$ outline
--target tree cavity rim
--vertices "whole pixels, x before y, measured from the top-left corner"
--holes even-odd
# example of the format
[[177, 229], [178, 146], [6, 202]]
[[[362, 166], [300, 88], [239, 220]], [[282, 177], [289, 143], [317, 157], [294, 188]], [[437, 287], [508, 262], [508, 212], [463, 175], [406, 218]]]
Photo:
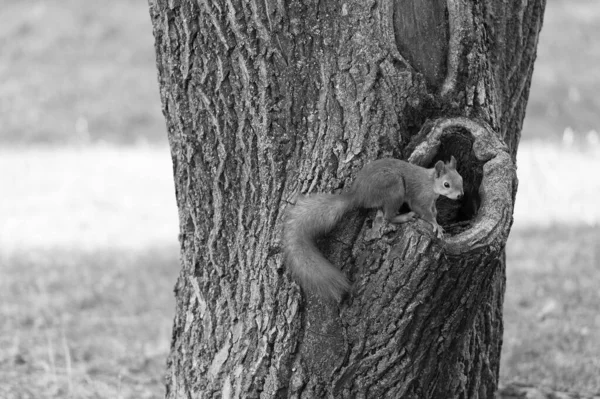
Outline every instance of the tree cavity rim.
[[435, 120], [430, 125], [431, 129], [424, 139], [414, 150], [409, 158], [409, 162], [421, 165], [426, 165], [430, 164], [440, 148], [442, 138], [449, 128], [460, 128], [468, 132], [473, 137], [473, 142], [471, 154], [479, 161], [483, 163], [483, 177], [478, 190], [481, 202], [478, 210], [471, 222], [470, 228], [458, 234], [446, 237], [443, 245], [446, 253], [459, 255], [479, 249], [483, 247], [490, 246], [497, 250], [505, 240], [509, 233], [512, 223], [512, 219], [517, 180], [516, 173], [516, 167], [506, 144], [500, 139], [498, 134], [486, 123], [465, 117], [455, 117], [447, 118], [443, 117]]

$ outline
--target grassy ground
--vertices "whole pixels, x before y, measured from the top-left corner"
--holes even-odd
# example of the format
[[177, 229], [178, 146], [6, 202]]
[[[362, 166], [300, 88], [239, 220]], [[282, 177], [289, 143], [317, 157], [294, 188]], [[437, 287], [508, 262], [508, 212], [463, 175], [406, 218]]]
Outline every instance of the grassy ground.
[[564, 225], [558, 224], [547, 228], [517, 228], [511, 235], [507, 248], [507, 289], [504, 308], [505, 330], [501, 369], [501, 380], [544, 385], [559, 389], [600, 394], [600, 316], [597, 309], [600, 302], [600, 227]]
[[[157, 398], [163, 396], [162, 376], [169, 345], [174, 302], [172, 292], [178, 269], [177, 220], [163, 120], [160, 110], [149, 19], [145, 0], [109, 0], [94, 3], [77, 0], [3, 0], [0, 21], [0, 303], [0, 398]], [[520, 186], [513, 231], [507, 247], [508, 273], [502, 381], [515, 380], [579, 391], [600, 391], [600, 317], [598, 313], [600, 277], [600, 209], [596, 203], [600, 192], [600, 153], [592, 147], [599, 127], [600, 55], [600, 3], [595, 0], [549, 0], [519, 157]], [[571, 146], [540, 145], [535, 139], [569, 143], [568, 126], [574, 133]], [[54, 148], [40, 148], [40, 144], [52, 144]]]
[[178, 267], [177, 248], [166, 245], [137, 251], [105, 249], [82, 251], [77, 248], [54, 250], [22, 250], [2, 257], [2, 277], [0, 284], [0, 397], [4, 399], [81, 398], [164, 398], [163, 378], [170, 339], [170, 329], [174, 306], [172, 290]]

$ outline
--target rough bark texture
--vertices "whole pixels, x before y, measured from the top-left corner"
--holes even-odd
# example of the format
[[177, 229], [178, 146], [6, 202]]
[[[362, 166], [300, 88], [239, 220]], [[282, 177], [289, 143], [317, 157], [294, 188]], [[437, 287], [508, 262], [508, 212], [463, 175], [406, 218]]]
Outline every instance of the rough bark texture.
[[[150, 0], [162, 102], [171, 146], [179, 214], [182, 270], [176, 286], [177, 308], [167, 375], [167, 398], [225, 397], [490, 398], [496, 390], [502, 334], [502, 306], [505, 282], [504, 247], [511, 223], [516, 181], [514, 165], [545, 1], [451, 0], [445, 2], [397, 0], [302, 1], [248, 0]], [[465, 181], [465, 200], [459, 204], [440, 200], [438, 221], [447, 229], [445, 240], [435, 240], [427, 224], [420, 221], [400, 226], [372, 226], [373, 212], [353, 211], [321, 245], [324, 253], [354, 281], [353, 293], [338, 306], [304, 294], [286, 272], [279, 241], [285, 210], [295, 193], [342, 190], [365, 162], [390, 155], [426, 166], [454, 154]], [[433, 26], [439, 27], [438, 35], [422, 36]]]

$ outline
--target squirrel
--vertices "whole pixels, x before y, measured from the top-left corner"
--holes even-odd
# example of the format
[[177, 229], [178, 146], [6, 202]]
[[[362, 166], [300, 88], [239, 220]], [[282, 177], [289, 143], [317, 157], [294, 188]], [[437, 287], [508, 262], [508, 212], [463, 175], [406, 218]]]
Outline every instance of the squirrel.
[[[403, 223], [419, 217], [433, 225], [433, 231], [439, 239], [443, 236], [443, 230], [436, 220], [437, 213], [436, 204], [437, 198], [442, 195], [454, 200], [460, 200], [464, 195], [462, 178], [456, 169], [456, 159], [452, 156], [450, 162], [438, 161], [433, 168], [429, 169], [397, 159], [388, 158], [376, 160], [365, 165], [359, 172], [349, 190], [340, 194], [318, 194], [298, 197], [294, 206], [288, 210], [284, 228], [283, 238], [286, 261], [294, 277], [304, 289], [339, 302], [350, 287], [350, 283], [344, 274], [330, 263], [319, 251], [315, 242], [316, 238], [331, 231], [347, 211], [359, 208], [379, 208], [378, 215], [383, 211], [384, 219], [392, 223]], [[405, 203], [410, 207], [410, 213], [398, 214], [399, 209]]]

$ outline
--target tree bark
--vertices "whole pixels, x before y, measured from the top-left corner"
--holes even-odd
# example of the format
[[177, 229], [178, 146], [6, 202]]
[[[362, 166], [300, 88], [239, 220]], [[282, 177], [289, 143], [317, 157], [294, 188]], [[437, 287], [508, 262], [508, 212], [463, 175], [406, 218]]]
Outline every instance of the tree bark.
[[[517, 182], [514, 165], [545, 1], [449, 0], [445, 3], [428, 0], [265, 1], [150, 0], [161, 98], [169, 135], [179, 213], [182, 270], [175, 289], [177, 304], [167, 376], [167, 398], [215, 397], [472, 398], [492, 398], [497, 387], [502, 331], [502, 306], [505, 282], [504, 246], [510, 229]], [[353, 291], [339, 306], [302, 292], [286, 272], [281, 245], [282, 220], [296, 193], [334, 192], [347, 187], [358, 170], [370, 160], [392, 156], [426, 166], [454, 155], [465, 184], [465, 199], [460, 203], [440, 200], [438, 222], [447, 229], [444, 240], [436, 240], [426, 222], [418, 221], [399, 226], [373, 226], [374, 211], [353, 211], [320, 245], [327, 257], [353, 280]]]

